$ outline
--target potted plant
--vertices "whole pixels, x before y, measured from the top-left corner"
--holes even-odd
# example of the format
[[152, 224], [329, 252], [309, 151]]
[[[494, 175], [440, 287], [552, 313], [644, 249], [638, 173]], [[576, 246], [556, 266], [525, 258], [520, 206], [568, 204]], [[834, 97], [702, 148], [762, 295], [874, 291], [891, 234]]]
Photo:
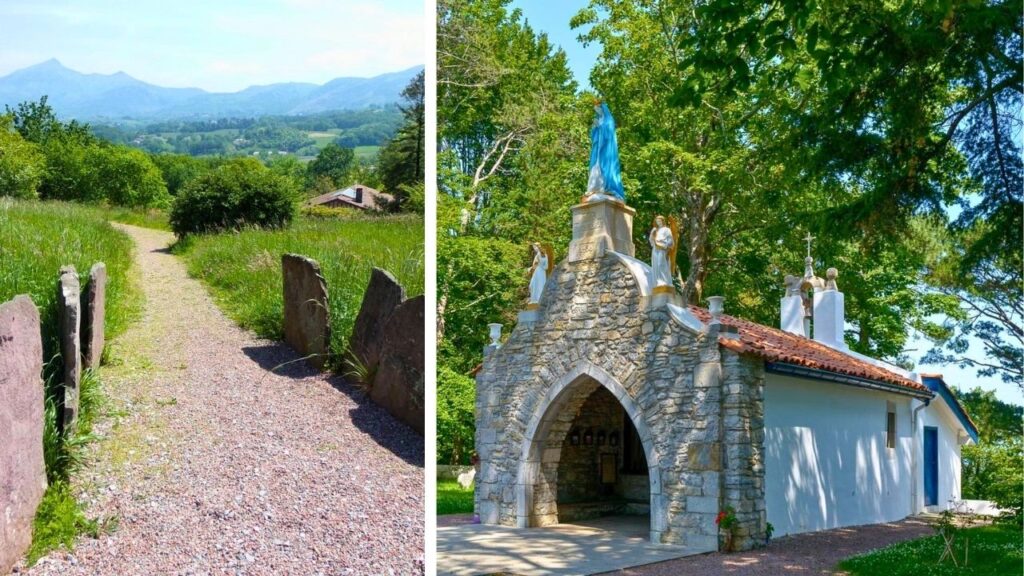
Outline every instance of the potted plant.
[[734, 551], [734, 532], [738, 522], [734, 510], [731, 506], [726, 506], [717, 516], [715, 522], [719, 529], [720, 541], [720, 547], [723, 551], [728, 552]]
[[766, 525], [765, 536], [765, 545], [767, 546], [771, 538], [774, 531], [773, 525], [768, 521]]

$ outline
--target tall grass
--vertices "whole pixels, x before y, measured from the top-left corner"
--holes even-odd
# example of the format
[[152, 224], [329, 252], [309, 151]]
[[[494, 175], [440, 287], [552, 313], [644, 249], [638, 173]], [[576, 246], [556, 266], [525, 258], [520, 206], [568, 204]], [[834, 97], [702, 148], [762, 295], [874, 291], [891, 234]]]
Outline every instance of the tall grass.
[[[59, 202], [16, 201], [0, 197], [0, 303], [20, 294], [29, 294], [39, 310], [42, 324], [44, 358], [48, 361], [59, 354], [59, 342], [57, 338], [56, 285], [60, 266], [74, 265], [84, 289], [92, 265], [101, 261], [106, 264], [108, 279], [106, 294], [106, 334], [108, 340], [122, 332], [141, 311], [141, 297], [138, 285], [131, 273], [133, 258], [133, 243], [127, 235], [114, 229], [104, 218], [100, 209], [74, 204]], [[61, 369], [58, 363], [47, 363], [54, 370]]]
[[91, 439], [92, 421], [103, 403], [98, 377], [91, 369], [83, 372], [79, 392], [79, 417], [77, 430], [61, 435], [57, 427], [57, 399], [61, 391], [62, 363], [59, 352], [56, 305], [58, 270], [63, 265], [74, 264], [84, 287], [90, 267], [99, 260], [106, 264], [108, 276], [106, 299], [106, 335], [108, 339], [122, 332], [141, 310], [140, 294], [132, 272], [132, 242], [126, 235], [109, 226], [102, 208], [55, 202], [15, 201], [0, 198], [0, 303], [18, 294], [29, 294], [40, 312], [45, 364], [43, 374], [46, 384], [43, 439], [44, 458], [48, 487], [34, 519], [32, 544], [27, 556], [30, 565], [49, 551], [63, 545], [71, 547], [77, 535], [84, 533], [95, 536], [102, 527], [98, 521], [88, 519], [70, 487], [70, 480], [83, 463], [84, 447]]
[[281, 339], [283, 312], [281, 255], [285, 253], [301, 254], [318, 261], [328, 286], [332, 335], [331, 341], [332, 367], [339, 368], [340, 355], [345, 349], [373, 267], [387, 269], [404, 286], [408, 296], [422, 295], [424, 286], [423, 253], [424, 226], [421, 216], [359, 216], [335, 219], [300, 218], [285, 230], [248, 230], [243, 232], [191, 237], [175, 246], [175, 252], [183, 256], [188, 264], [189, 273], [209, 286], [220, 305], [236, 322], [266, 338]]

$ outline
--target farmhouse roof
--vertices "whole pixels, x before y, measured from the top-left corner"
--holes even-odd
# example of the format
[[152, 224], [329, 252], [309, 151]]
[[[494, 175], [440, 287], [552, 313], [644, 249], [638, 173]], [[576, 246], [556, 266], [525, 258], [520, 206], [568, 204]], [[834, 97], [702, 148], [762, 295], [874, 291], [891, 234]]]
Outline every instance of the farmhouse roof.
[[[393, 196], [362, 184], [354, 183], [347, 187], [329, 192], [311, 199], [306, 204], [313, 206], [339, 202], [344, 204], [363, 209], [384, 209], [388, 203], [393, 202]], [[357, 201], [361, 189], [361, 203]]]
[[[721, 324], [734, 327], [738, 330], [739, 338], [720, 337], [719, 341], [721, 345], [736, 352], [760, 357], [770, 363], [800, 367], [811, 370], [840, 375], [902, 388], [915, 395], [930, 396], [931, 392], [928, 387], [906, 377], [811, 339], [774, 328], [723, 314], [720, 318]], [[690, 306], [690, 311], [705, 324], [712, 319], [709, 310], [695, 306]]]

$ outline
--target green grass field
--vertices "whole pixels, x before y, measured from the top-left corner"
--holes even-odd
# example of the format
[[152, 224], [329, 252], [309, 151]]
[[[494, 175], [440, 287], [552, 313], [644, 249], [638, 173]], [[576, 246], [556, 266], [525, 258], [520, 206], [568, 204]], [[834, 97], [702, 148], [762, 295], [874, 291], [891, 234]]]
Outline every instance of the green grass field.
[[122, 332], [141, 311], [141, 296], [132, 271], [133, 244], [128, 236], [116, 230], [106, 221], [104, 209], [59, 202], [15, 201], [0, 198], [0, 283], [0, 303], [20, 294], [28, 294], [40, 310], [45, 357], [50, 358], [57, 353], [56, 332], [56, 284], [59, 268], [64, 265], [74, 265], [84, 287], [91, 265], [101, 261], [106, 264], [108, 276], [106, 299], [106, 331], [108, 340]]
[[471, 514], [473, 511], [474, 490], [472, 486], [468, 489], [463, 489], [455, 480], [438, 480], [437, 485], [437, 515], [456, 514]]
[[[968, 529], [959, 534], [954, 543], [954, 549], [959, 567], [947, 558], [941, 565], [937, 563], [943, 551], [943, 539], [937, 535], [896, 544], [870, 553], [849, 558], [841, 562], [838, 567], [854, 576], [1002, 576], [1021, 575], [1024, 556], [1020, 527], [1005, 525], [993, 525]], [[967, 551], [967, 561], [965, 566], [964, 555]]]
[[408, 296], [423, 294], [424, 283], [423, 218], [416, 216], [357, 216], [341, 219], [298, 218], [287, 230], [261, 230], [193, 237], [175, 246], [175, 252], [185, 258], [191, 275], [203, 281], [211, 290], [219, 305], [240, 325], [268, 338], [281, 340], [283, 309], [280, 257], [284, 253], [296, 253], [318, 260], [328, 285], [332, 334], [331, 349], [333, 366], [337, 368], [360, 306], [373, 266], [387, 269], [402, 283]]

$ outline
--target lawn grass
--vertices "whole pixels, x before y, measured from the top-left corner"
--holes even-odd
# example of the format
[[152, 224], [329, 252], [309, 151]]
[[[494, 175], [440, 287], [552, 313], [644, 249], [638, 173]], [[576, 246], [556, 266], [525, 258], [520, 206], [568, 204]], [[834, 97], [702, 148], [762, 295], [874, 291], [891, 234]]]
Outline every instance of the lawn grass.
[[297, 253], [318, 261], [327, 283], [330, 303], [332, 368], [338, 368], [374, 266], [390, 271], [404, 287], [409, 297], [424, 293], [423, 217], [410, 215], [390, 216], [355, 215], [349, 218], [298, 218], [289, 228], [281, 230], [256, 230], [191, 237], [175, 245], [174, 251], [185, 259], [190, 274], [206, 284], [223, 310], [240, 325], [270, 339], [281, 340], [283, 312], [281, 254]]
[[84, 372], [80, 384], [78, 430], [73, 434], [62, 436], [57, 431], [55, 398], [58, 391], [61, 366], [57, 336], [56, 289], [59, 267], [74, 264], [84, 287], [91, 265], [102, 260], [107, 266], [108, 280], [106, 295], [106, 336], [108, 340], [123, 332], [141, 311], [141, 297], [133, 265], [133, 244], [128, 236], [109, 225], [103, 208], [56, 202], [0, 200], [0, 303], [20, 294], [28, 294], [39, 309], [42, 325], [45, 366], [46, 402], [43, 442], [48, 487], [34, 519], [32, 544], [28, 553], [28, 563], [33, 563], [51, 550], [63, 545], [70, 548], [79, 534], [96, 535], [103, 528], [100, 522], [87, 518], [69, 483], [82, 464], [84, 446], [91, 440], [92, 419], [99, 412], [103, 397], [97, 374], [89, 370]]
[[[959, 534], [954, 544], [954, 550], [960, 567], [956, 567], [948, 558], [941, 564], [937, 564], [943, 550], [943, 539], [937, 535], [895, 544], [867, 554], [851, 557], [839, 563], [838, 567], [854, 576], [1002, 576], [1021, 575], [1024, 570], [1021, 527], [996, 524], [968, 529]], [[963, 562], [966, 546], [968, 554], [967, 565]]]
[[458, 514], [469, 514], [473, 513], [474, 505], [474, 489], [472, 485], [467, 489], [463, 489], [455, 480], [439, 480], [437, 482], [437, 515]]

